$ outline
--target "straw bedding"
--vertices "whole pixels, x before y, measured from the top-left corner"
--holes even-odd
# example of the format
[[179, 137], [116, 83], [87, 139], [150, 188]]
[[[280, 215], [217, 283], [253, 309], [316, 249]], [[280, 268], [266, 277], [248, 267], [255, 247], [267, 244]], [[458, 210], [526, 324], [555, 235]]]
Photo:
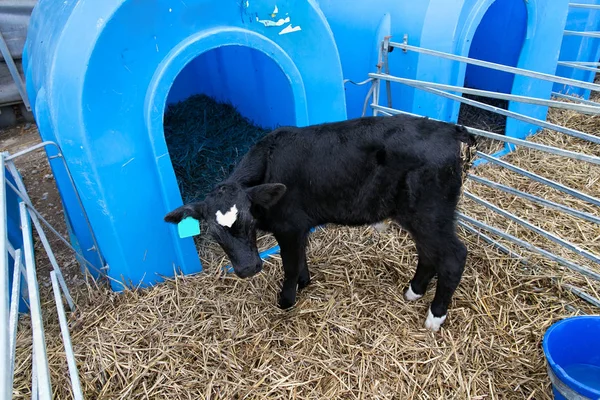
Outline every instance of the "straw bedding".
[[254, 143], [268, 131], [254, 125], [240, 114], [232, 105], [218, 102], [206, 95], [194, 95], [185, 100], [169, 106], [165, 115], [165, 136], [173, 166], [184, 202], [186, 203], [201, 199], [214, 185], [228, 176], [241, 157], [245, 154]]
[[[314, 283], [299, 295], [299, 303], [288, 313], [275, 307], [282, 272], [279, 256], [267, 260], [263, 273], [249, 281], [221, 275], [219, 267], [229, 262], [219, 253], [202, 250], [205, 273], [192, 277], [178, 277], [153, 288], [117, 295], [91, 281], [88, 289], [77, 294], [78, 312], [71, 316], [71, 333], [86, 398], [103, 399], [272, 399], [551, 399], [541, 344], [543, 333], [552, 322], [578, 312], [598, 312], [560, 286], [561, 282], [574, 283], [599, 298], [600, 287], [549, 261], [511, 247], [530, 259], [527, 266], [501, 253], [475, 236], [459, 229], [470, 251], [464, 278], [455, 295], [446, 324], [437, 335], [422, 328], [429, 302], [433, 296], [433, 286], [425, 298], [410, 304], [402, 299], [403, 290], [415, 270], [416, 254], [412, 240], [395, 225], [381, 234], [368, 227], [354, 229], [333, 227], [313, 233], [307, 250]], [[467, 182], [466, 189], [599, 254], [599, 229], [477, 184]], [[507, 159], [518, 165], [596, 196], [600, 195], [600, 169], [521, 148]], [[54, 308], [45, 294], [45, 325], [55, 398], [70, 398], [67, 368]], [[486, 164], [474, 170], [476, 174], [598, 215], [598, 210]], [[29, 397], [31, 336], [27, 318], [23, 318], [18, 339], [16, 398]], [[555, 247], [464, 199], [461, 205], [462, 211], [550, 249]], [[600, 135], [600, 119], [569, 112], [551, 111], [550, 120]], [[545, 131], [532, 140], [599, 155], [600, 147]], [[199, 244], [214, 246], [199, 239]]]

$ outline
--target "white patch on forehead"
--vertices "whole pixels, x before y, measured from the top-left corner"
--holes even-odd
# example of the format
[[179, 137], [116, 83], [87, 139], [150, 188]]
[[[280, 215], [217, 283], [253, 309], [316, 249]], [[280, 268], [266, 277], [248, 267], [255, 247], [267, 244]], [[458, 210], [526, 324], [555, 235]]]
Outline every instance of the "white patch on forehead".
[[425, 327], [431, 331], [435, 332], [439, 331], [440, 328], [446, 319], [446, 314], [441, 317], [435, 317], [432, 313], [430, 308], [428, 311], [428, 315], [425, 323]]
[[216, 212], [216, 221], [222, 226], [228, 226], [230, 229], [237, 219], [237, 215], [238, 211], [236, 205], [233, 205], [230, 210], [223, 214], [220, 210]]

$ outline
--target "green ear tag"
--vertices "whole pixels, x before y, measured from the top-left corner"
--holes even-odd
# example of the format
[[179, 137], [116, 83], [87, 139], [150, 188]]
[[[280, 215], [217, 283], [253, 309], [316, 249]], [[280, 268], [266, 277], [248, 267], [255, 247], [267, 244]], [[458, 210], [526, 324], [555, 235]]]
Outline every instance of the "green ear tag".
[[200, 234], [200, 226], [199, 221], [191, 217], [187, 217], [181, 221], [178, 225], [178, 233], [181, 238], [192, 237]]

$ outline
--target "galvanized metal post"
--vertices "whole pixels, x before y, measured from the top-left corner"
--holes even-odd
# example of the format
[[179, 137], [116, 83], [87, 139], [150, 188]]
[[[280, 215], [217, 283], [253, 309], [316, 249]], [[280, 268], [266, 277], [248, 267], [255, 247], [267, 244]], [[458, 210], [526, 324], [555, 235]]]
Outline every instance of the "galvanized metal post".
[[[61, 284], [71, 310], [74, 310], [74, 303], [71, 296], [61, 271], [44, 232], [38, 220], [36, 215], [32, 213], [31, 218], [38, 233], [53, 269], [58, 273]], [[19, 194], [22, 199], [30, 204], [30, 199], [26, 191], [24, 184], [19, 175], [13, 161], [8, 161], [7, 166], [16, 183], [20, 193]]]
[[0, 395], [4, 399], [12, 398], [12, 385], [9, 377], [10, 373], [10, 346], [9, 323], [9, 284], [8, 261], [8, 253], [6, 244], [8, 239], [6, 191], [5, 178], [5, 169], [4, 154], [0, 152], [0, 207], [1, 209], [0, 220], [0, 311]]
[[11, 299], [10, 318], [9, 330], [10, 332], [10, 374], [9, 378], [11, 383], [11, 392], [13, 387], [14, 375], [14, 369], [16, 350], [16, 340], [18, 324], [18, 317], [19, 315], [18, 310], [20, 298], [21, 274], [22, 263], [21, 256], [21, 249], [15, 250], [14, 262], [13, 279]]
[[82, 400], [83, 396], [74, 354], [68, 327], [68, 325], [61, 297], [60, 288], [55, 271], [50, 271], [51, 279], [54, 296], [58, 314], [60, 327], [64, 345], [68, 366], [72, 387], [72, 389], [75, 400]]
[[30, 305], [31, 322], [33, 335], [34, 362], [36, 367], [36, 376], [38, 384], [39, 396], [42, 400], [51, 399], [52, 393], [45, 341], [40, 297], [39, 296], [39, 288], [36, 273], [33, 242], [30, 233], [31, 228], [30, 224], [29, 215], [25, 203], [20, 202], [20, 212], [23, 240], [23, 244], [27, 277], [27, 283]]
[[19, 72], [15, 63], [5, 40], [1, 32], [0, 33], [0, 51], [3, 56], [10, 73], [16, 85], [27, 111], [31, 111], [30, 103], [28, 97], [25, 84]]

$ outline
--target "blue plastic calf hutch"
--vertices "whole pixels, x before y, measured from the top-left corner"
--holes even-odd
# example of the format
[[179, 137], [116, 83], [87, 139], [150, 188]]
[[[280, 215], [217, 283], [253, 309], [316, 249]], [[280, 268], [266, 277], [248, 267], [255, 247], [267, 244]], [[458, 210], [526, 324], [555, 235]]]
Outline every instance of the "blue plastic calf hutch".
[[[201, 271], [201, 264], [192, 238], [179, 239], [176, 226], [163, 222], [164, 214], [183, 204], [164, 137], [163, 118], [166, 105], [198, 93], [229, 101], [245, 116], [265, 127], [290, 124], [299, 126], [347, 119], [341, 65], [332, 32], [314, 1], [216, 0], [155, 1], [113, 0], [40, 0], [32, 14], [24, 58], [28, 93], [43, 139], [56, 141], [62, 149], [107, 264], [107, 274], [115, 280], [142, 286], [155, 283], [179, 270], [187, 274]], [[65, 174], [54, 171], [74, 236], [90, 262], [97, 262], [95, 255], [89, 251], [90, 238]], [[111, 280], [114, 290], [122, 290], [121, 284]]]
[[[318, 0], [332, 28], [341, 57], [344, 77], [355, 82], [363, 81], [369, 72], [375, 72], [378, 46], [385, 35], [392, 35], [391, 41], [402, 42], [406, 34], [411, 45], [551, 74], [555, 72], [568, 10], [568, 0], [427, 0], [419, 1], [405, 0], [359, 1], [349, 6], [347, 2], [339, 0]], [[404, 52], [398, 49], [389, 54], [390, 74], [400, 77], [528, 96], [549, 100], [553, 83], [483, 68], [410, 51]], [[394, 82], [392, 86], [392, 104], [393, 108], [448, 121], [457, 122], [460, 105], [454, 101]], [[361, 115], [368, 85], [358, 87], [348, 83], [346, 87], [348, 116], [352, 118]], [[544, 120], [547, 112], [546, 107], [510, 102], [509, 110]], [[539, 128], [509, 118], [506, 129], [506, 135], [522, 138]], [[386, 104], [385, 85], [382, 85], [381, 103]]]
[[[566, 35], [563, 37], [560, 55], [560, 61], [570, 62], [571, 61], [597, 63], [600, 59], [600, 38], [586, 37], [575, 35]], [[569, 11], [565, 30], [577, 32], [596, 32], [600, 31], [600, 10], [586, 8], [572, 7]], [[588, 82], [592, 82], [597, 74], [593, 71], [560, 65], [557, 68], [556, 75], [559, 76]], [[554, 91], [560, 93], [579, 96], [589, 100], [590, 90], [562, 84], [554, 84]], [[576, 3], [583, 4], [600, 5], [600, 0], [577, 0]]]
[[564, 319], [552, 325], [547, 331], [543, 340], [543, 349], [548, 365], [548, 372], [552, 386], [555, 400], [574, 399], [600, 399], [600, 316], [579, 316]]

